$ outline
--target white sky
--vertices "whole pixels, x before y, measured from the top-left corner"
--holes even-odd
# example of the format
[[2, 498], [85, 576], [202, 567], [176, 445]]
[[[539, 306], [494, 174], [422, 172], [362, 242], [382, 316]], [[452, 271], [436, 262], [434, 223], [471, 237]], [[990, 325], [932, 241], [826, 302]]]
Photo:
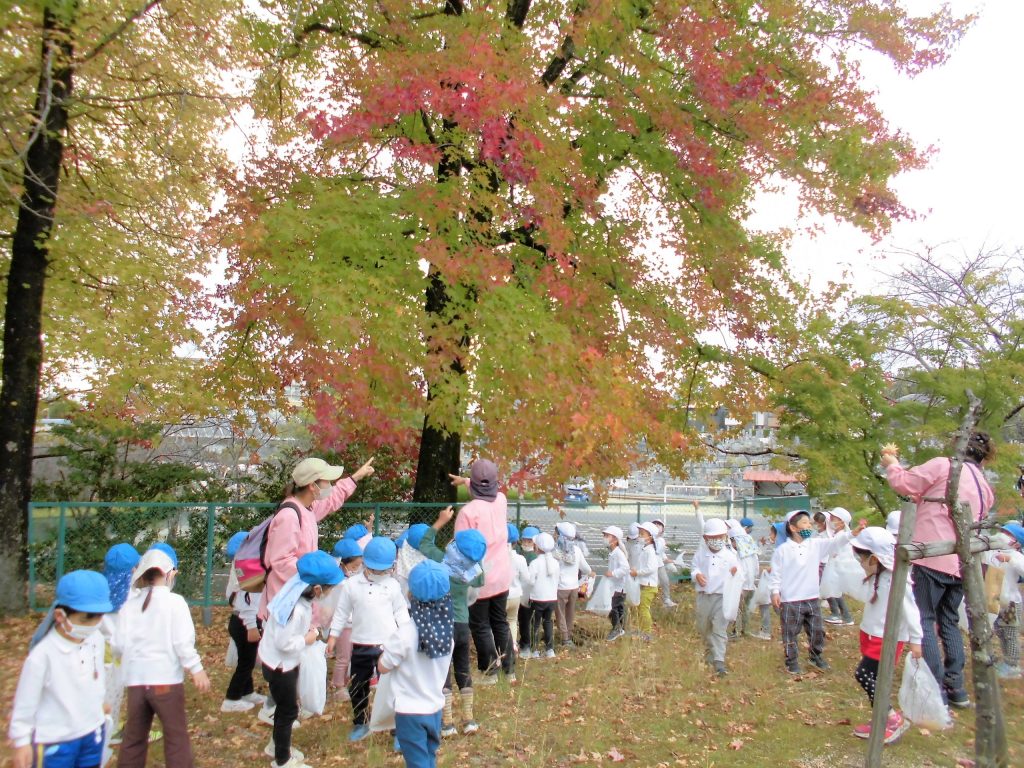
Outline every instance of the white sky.
[[[1019, 37], [1024, 29], [1024, 3], [1019, 0], [950, 0], [952, 8], [959, 16], [973, 11], [980, 15], [945, 65], [911, 79], [895, 74], [891, 67], [875, 58], [864, 63], [865, 87], [877, 89], [876, 100], [892, 126], [901, 128], [921, 146], [937, 148], [928, 169], [901, 174], [893, 186], [904, 204], [919, 213], [917, 220], [897, 224], [889, 236], [877, 244], [850, 225], [827, 224], [825, 233], [813, 238], [805, 234], [795, 237], [788, 254], [794, 273], [811, 277], [812, 285], [821, 289], [829, 280], [847, 279], [860, 292], [869, 292], [880, 283], [878, 269], [894, 265], [884, 254], [889, 247], [914, 248], [923, 242], [933, 246], [950, 241], [954, 250], [976, 251], [983, 246], [1024, 247], [1024, 198], [1020, 191], [1024, 173], [1024, 155], [1019, 142], [1024, 122], [1024, 88], [1020, 87], [1024, 56]], [[796, 208], [773, 202], [756, 218], [775, 219], [776, 226], [792, 226]], [[937, 0], [909, 0], [908, 5], [917, 11], [937, 7]]]

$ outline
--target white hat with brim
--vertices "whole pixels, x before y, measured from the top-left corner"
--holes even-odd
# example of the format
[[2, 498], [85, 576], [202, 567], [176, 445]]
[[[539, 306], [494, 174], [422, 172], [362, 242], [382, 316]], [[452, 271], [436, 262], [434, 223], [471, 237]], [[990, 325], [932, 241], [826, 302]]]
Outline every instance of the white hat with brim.
[[138, 582], [146, 572], [152, 569], [158, 569], [162, 574], [166, 575], [175, 569], [173, 563], [168, 555], [164, 552], [158, 549], [149, 549], [142, 556], [132, 574], [132, 584], [136, 587], [144, 586]]
[[895, 536], [898, 535], [901, 518], [901, 510], [894, 510], [887, 515], [885, 529]]
[[634, 540], [639, 536], [639, 524], [635, 522], [631, 522], [629, 526], [627, 535], [627, 539]]
[[653, 522], [645, 522], [639, 525], [639, 529], [647, 531], [654, 539], [661, 534], [657, 527]]
[[802, 514], [810, 516], [809, 512], [805, 510], [794, 510], [788, 513], [787, 513], [784, 519], [787, 524], [797, 515]]
[[718, 518], [711, 518], [704, 521], [703, 536], [718, 536], [728, 534], [728, 528], [725, 522]]
[[618, 540], [616, 541], [622, 542], [623, 538], [623, 532], [621, 528], [615, 525], [611, 525], [602, 530], [602, 534], [614, 536]]
[[319, 480], [325, 480], [333, 483], [343, 475], [345, 469], [341, 466], [334, 466], [319, 458], [309, 457], [301, 461], [293, 470], [292, 478], [297, 488], [301, 488], [309, 485]]
[[845, 525], [849, 526], [852, 519], [851, 513], [844, 508], [840, 507], [825, 510], [825, 514], [842, 520]]
[[576, 528], [573, 523], [564, 521], [556, 524], [555, 529], [562, 535], [569, 539], [574, 539], [576, 536]]
[[851, 545], [855, 548], [870, 551], [886, 569], [892, 571], [894, 566], [896, 538], [882, 527], [872, 526], [864, 529], [856, 536], [851, 539]]
[[728, 531], [729, 538], [733, 538], [736, 536], [745, 532], [745, 531], [739, 520], [732, 518], [725, 521]]
[[535, 548], [542, 553], [547, 553], [552, 551], [555, 545], [554, 538], [548, 533], [542, 533], [535, 536], [534, 541]]

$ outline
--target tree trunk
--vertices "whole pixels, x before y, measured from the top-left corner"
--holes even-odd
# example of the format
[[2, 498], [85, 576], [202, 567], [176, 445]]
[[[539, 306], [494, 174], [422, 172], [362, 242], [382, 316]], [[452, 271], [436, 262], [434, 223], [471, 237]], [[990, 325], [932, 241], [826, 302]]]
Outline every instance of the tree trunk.
[[34, 428], [39, 396], [40, 369], [43, 353], [42, 330], [43, 293], [48, 263], [48, 243], [52, 229], [67, 120], [66, 103], [72, 88], [72, 45], [70, 28], [76, 5], [72, 2], [46, 4], [43, 16], [40, 75], [34, 111], [36, 124], [24, 154], [23, 189], [13, 240], [5, 306], [0, 417], [0, 527], [4, 534], [0, 539], [0, 612], [21, 611], [26, 603], [25, 577], [27, 565], [27, 510], [31, 495], [31, 477]]

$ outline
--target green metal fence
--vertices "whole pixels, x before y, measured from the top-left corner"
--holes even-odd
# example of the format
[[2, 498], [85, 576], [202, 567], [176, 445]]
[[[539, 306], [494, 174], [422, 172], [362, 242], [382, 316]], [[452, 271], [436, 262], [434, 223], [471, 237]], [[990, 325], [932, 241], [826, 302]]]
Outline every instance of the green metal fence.
[[[226, 542], [235, 532], [252, 528], [273, 511], [273, 503], [134, 503], [68, 502], [34, 502], [29, 505], [29, 604], [35, 611], [51, 603], [55, 582], [67, 571], [81, 568], [102, 569], [104, 555], [111, 544], [128, 541], [141, 551], [161, 540], [175, 547], [180, 561], [175, 589], [192, 605], [203, 607], [208, 619], [210, 607], [226, 604], [225, 591], [230, 563], [223, 552]], [[583, 504], [550, 507], [544, 503], [511, 501], [508, 518], [519, 527], [530, 524], [549, 531], [560, 519], [574, 521], [592, 549], [595, 562], [604, 556], [600, 530], [611, 523], [625, 527], [631, 522], [662, 518], [666, 523], [666, 541], [679, 550], [694, 545], [699, 534], [691, 501], [679, 500], [665, 502], [643, 501], [614, 501], [605, 505]], [[350, 503], [318, 523], [320, 547], [329, 551], [350, 524], [367, 521], [372, 513], [374, 533], [394, 536], [412, 522], [433, 522], [444, 504], [383, 503]], [[705, 517], [750, 517], [765, 535], [768, 522], [794, 509], [810, 509], [808, 496], [706, 501], [700, 503]]]

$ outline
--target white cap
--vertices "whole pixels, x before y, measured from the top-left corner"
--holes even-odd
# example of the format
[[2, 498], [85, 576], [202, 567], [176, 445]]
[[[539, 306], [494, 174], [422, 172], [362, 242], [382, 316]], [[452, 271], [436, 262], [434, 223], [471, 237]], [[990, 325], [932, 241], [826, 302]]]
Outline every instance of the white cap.
[[664, 521], [660, 518], [656, 518], [649, 521], [652, 523], [659, 526], [663, 531], [666, 526]]
[[897, 509], [889, 513], [886, 519], [885, 529], [895, 536], [897, 536], [899, 530], [901, 518], [901, 510]]
[[660, 532], [657, 527], [653, 522], [644, 522], [639, 525], [639, 528], [648, 532], [652, 537], [656, 537], [660, 535]]
[[849, 526], [852, 519], [851, 513], [844, 508], [840, 507], [825, 510], [826, 515], [832, 516], [842, 520], [845, 525]]
[[728, 531], [729, 537], [733, 538], [737, 535], [745, 533], [743, 527], [738, 520], [731, 518], [725, 521]]
[[611, 525], [603, 529], [602, 533], [613, 536], [620, 542], [623, 540], [623, 532], [621, 528], [615, 525]]
[[132, 582], [135, 587], [142, 586], [138, 584], [139, 579], [148, 571], [155, 568], [165, 575], [175, 570], [172, 560], [165, 552], [159, 549], [149, 549], [143, 555], [136, 566], [132, 574]]
[[639, 534], [639, 524], [635, 522], [631, 522], [628, 528], [627, 539], [633, 540], [637, 538]]
[[535, 548], [542, 553], [546, 553], [550, 552], [554, 549], [555, 543], [551, 534], [545, 532], [537, 535], [534, 539]]
[[555, 529], [568, 539], [574, 539], [576, 536], [576, 528], [574, 524], [570, 522], [564, 521], [556, 524]]
[[725, 522], [718, 518], [710, 518], [705, 521], [703, 531], [703, 536], [718, 536], [726, 534], [728, 532], [728, 528]]
[[294, 469], [292, 473], [292, 478], [296, 486], [300, 488], [307, 486], [319, 480], [336, 481], [344, 474], [343, 466], [333, 466], [319, 458], [309, 457], [301, 461]]
[[873, 526], [866, 528], [851, 540], [851, 545], [856, 548], [869, 551], [874, 554], [882, 565], [889, 570], [893, 570], [894, 564], [896, 540], [892, 534], [883, 528]]
[[805, 510], [794, 510], [788, 513], [787, 513], [784, 519], [787, 524], [790, 522], [793, 517], [800, 514], [804, 514], [810, 516], [809, 512]]

